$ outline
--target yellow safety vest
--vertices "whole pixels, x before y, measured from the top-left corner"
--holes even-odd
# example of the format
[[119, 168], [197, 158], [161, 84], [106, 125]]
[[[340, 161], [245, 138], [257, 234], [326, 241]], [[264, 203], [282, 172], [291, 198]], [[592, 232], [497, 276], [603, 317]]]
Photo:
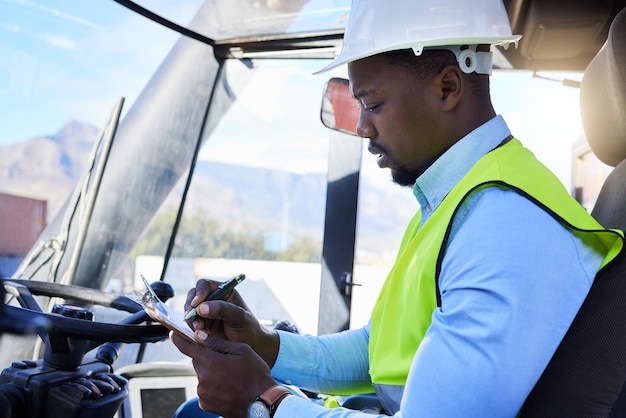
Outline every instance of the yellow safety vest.
[[467, 174], [450, 192], [420, 229], [421, 212], [417, 213], [409, 224], [402, 241], [397, 258], [383, 286], [372, 312], [369, 346], [370, 372], [373, 384], [405, 385], [409, 370], [415, 354], [431, 322], [432, 313], [438, 306], [438, 296], [437, 280], [448, 228], [452, 221], [456, 210], [471, 193], [484, 187], [504, 187], [516, 190], [537, 204], [580, 237], [597, 241], [606, 251], [603, 267], [621, 251], [623, 239], [619, 231], [605, 230], [590, 215], [587, 211], [572, 198], [556, 177], [525, 148], [515, 138], [482, 157]]

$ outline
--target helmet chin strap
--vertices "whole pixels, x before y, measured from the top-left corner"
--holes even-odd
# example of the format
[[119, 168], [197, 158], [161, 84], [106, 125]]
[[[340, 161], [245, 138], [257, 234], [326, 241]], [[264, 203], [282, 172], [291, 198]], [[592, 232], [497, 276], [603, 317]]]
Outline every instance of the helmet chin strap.
[[[474, 72], [481, 74], [491, 75], [492, 71], [492, 52], [488, 51], [476, 51], [478, 45], [471, 45], [463, 46], [463, 50], [461, 45], [455, 45], [451, 46], [445, 46], [427, 47], [424, 49], [441, 49], [448, 50], [454, 53], [460, 68], [464, 73], [468, 74]], [[421, 55], [423, 48], [413, 48], [415, 55]]]

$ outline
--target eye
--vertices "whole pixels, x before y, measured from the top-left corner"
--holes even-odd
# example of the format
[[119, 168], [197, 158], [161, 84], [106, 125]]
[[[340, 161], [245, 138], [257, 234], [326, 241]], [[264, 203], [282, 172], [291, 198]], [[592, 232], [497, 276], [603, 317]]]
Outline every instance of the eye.
[[371, 104], [361, 103], [361, 108], [365, 111], [370, 113], [376, 110], [380, 105], [381, 104]]

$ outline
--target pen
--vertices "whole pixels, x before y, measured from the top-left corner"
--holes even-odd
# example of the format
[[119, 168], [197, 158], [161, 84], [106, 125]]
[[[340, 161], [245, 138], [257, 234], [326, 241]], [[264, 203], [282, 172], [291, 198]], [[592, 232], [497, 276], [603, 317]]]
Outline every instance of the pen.
[[[240, 283], [245, 279], [245, 274], [240, 274], [221, 283], [216, 290], [211, 293], [206, 299], [206, 301], [224, 299], [222, 298], [229, 293]], [[186, 321], [198, 315], [195, 307], [184, 316], [184, 320]]]

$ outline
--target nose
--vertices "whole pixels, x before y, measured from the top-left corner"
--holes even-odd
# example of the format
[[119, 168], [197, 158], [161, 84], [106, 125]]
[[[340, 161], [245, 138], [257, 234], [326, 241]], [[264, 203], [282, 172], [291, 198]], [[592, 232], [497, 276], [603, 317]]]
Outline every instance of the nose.
[[369, 114], [361, 108], [359, 112], [359, 116], [357, 122], [356, 129], [356, 133], [359, 137], [366, 138], [370, 138], [374, 137], [375, 131], [372, 123], [369, 118]]

